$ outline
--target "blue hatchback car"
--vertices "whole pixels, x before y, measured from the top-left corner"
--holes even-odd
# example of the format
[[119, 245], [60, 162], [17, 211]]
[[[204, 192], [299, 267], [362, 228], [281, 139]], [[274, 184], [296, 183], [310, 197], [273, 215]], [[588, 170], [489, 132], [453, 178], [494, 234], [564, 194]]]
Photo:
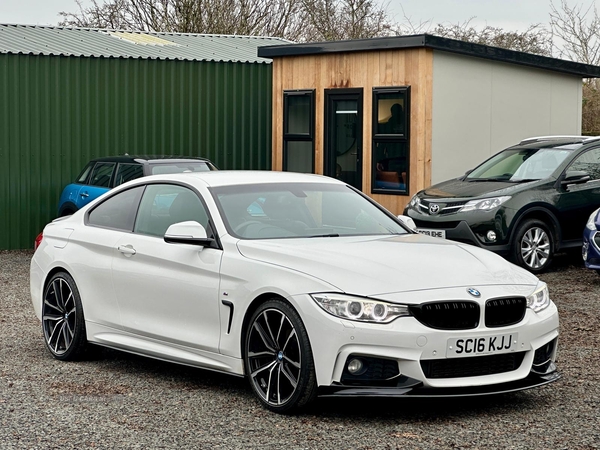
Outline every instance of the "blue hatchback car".
[[148, 156], [127, 156], [105, 157], [91, 160], [77, 177], [75, 182], [68, 185], [64, 188], [59, 201], [58, 213], [59, 217], [70, 215], [85, 205], [114, 187], [131, 180], [141, 177], [150, 175], [187, 172], [199, 172], [217, 170], [213, 163], [204, 158], [193, 157], [159, 156], [154, 157]]
[[585, 264], [587, 268], [595, 270], [600, 274], [600, 207], [591, 214], [587, 222], [584, 230], [582, 254]]

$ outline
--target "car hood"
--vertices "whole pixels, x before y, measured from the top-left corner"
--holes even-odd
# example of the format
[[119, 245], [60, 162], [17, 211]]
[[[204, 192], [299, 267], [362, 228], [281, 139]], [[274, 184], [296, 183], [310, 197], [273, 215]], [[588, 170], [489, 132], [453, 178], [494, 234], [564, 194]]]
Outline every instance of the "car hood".
[[424, 197], [432, 199], [439, 198], [462, 198], [466, 199], [470, 198], [487, 197], [491, 195], [511, 195], [527, 186], [526, 189], [531, 189], [533, 183], [539, 184], [544, 182], [540, 180], [520, 183], [500, 181], [464, 181], [460, 179], [453, 179], [432, 186], [426, 189], [422, 193]]
[[299, 239], [241, 240], [237, 243], [240, 253], [245, 257], [284, 267], [310, 275], [327, 283], [346, 293], [367, 296], [463, 286], [477, 288], [482, 286], [515, 284], [535, 286], [538, 282], [536, 277], [490, 252], [471, 246], [417, 234], [408, 234], [399, 236], [359, 237], [338, 237]]

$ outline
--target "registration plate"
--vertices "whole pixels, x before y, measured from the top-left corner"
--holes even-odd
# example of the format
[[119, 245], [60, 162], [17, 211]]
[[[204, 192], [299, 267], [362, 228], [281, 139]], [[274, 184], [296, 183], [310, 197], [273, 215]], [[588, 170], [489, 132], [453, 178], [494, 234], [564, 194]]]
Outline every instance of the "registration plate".
[[419, 233], [434, 237], [445, 238], [446, 236], [445, 230], [434, 229], [418, 228], [417, 230]]
[[517, 333], [479, 337], [461, 338], [452, 338], [448, 340], [447, 345], [446, 357], [448, 358], [473, 356], [480, 355], [508, 353], [515, 351], [517, 347], [518, 337]]

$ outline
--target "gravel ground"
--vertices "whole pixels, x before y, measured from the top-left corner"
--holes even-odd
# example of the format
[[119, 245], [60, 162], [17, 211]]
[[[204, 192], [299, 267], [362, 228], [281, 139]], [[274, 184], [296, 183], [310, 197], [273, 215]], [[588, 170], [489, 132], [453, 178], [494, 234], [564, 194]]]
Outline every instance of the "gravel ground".
[[243, 379], [156, 361], [111, 350], [101, 350], [92, 358], [82, 362], [66, 363], [54, 360], [44, 347], [40, 325], [33, 312], [29, 297], [28, 270], [31, 252], [0, 252], [0, 449], [40, 448], [187, 448], [216, 449], [250, 448], [273, 449], [346, 449], [483, 449], [496, 448], [529, 449], [598, 449], [600, 443], [600, 276], [583, 268], [576, 256], [558, 257], [551, 272], [543, 275], [562, 316], [558, 365], [564, 377], [556, 383], [535, 390], [477, 399], [445, 400], [390, 399], [376, 400], [320, 399], [302, 415], [290, 417], [270, 413], [260, 406]]

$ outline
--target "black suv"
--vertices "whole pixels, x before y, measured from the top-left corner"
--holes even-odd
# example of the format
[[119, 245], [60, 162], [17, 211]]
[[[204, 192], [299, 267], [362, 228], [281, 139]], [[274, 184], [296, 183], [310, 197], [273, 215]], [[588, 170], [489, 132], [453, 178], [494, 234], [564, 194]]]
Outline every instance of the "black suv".
[[600, 206], [600, 137], [573, 137], [551, 136], [527, 139], [495, 155], [462, 177], [437, 184], [417, 193], [406, 207], [404, 214], [412, 218], [420, 232], [479, 246], [508, 257], [516, 263], [535, 273], [545, 271], [557, 250], [581, 246], [583, 229], [591, 212]]
[[161, 156], [137, 156], [123, 155], [125, 156], [104, 157], [91, 160], [84, 168], [75, 181], [64, 188], [59, 201], [58, 216], [64, 216], [72, 214], [80, 208], [114, 187], [126, 182], [140, 177], [159, 174], [209, 171], [218, 169], [206, 158], [193, 157]]

